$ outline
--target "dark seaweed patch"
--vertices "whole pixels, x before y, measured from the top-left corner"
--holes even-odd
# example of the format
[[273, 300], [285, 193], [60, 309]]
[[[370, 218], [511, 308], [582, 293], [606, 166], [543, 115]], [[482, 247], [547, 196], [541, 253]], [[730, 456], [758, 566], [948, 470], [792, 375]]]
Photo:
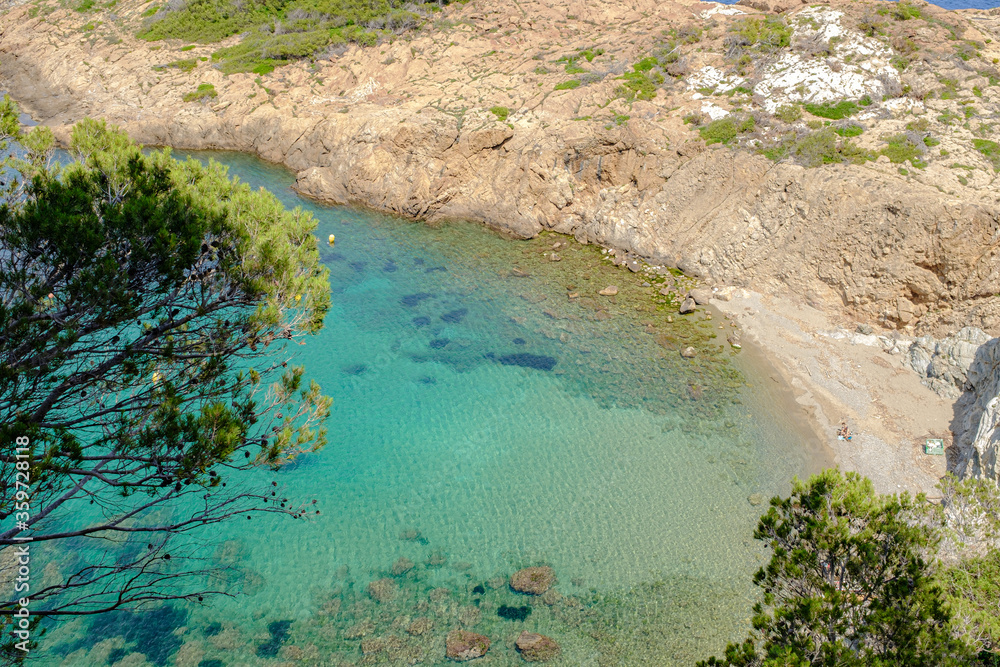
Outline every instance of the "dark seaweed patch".
[[212, 658], [214, 659], [204, 659], [199, 662], [197, 667], [226, 667], [222, 661], [223, 660]]
[[422, 293], [417, 293], [406, 295], [401, 298], [401, 305], [408, 307], [413, 307], [419, 305], [421, 301], [432, 297], [432, 293], [420, 292]]
[[428, 385], [432, 385], [436, 384], [436, 379], [432, 376], [422, 376], [417, 380], [422, 384]]
[[526, 345], [526, 340], [522, 338], [518, 337], [519, 338], [514, 338], [512, 342], [516, 345], [522, 346]]
[[423, 327], [429, 325], [431, 321], [429, 317], [423, 316], [414, 317], [411, 321], [417, 327]]
[[464, 308], [460, 308], [452, 311], [447, 312], [440, 316], [440, 320], [451, 323], [459, 323], [465, 318], [468, 313], [468, 309]]
[[327, 253], [326, 258], [330, 261], [341, 261], [345, 260], [345, 256], [338, 252], [332, 252], [328, 254]]
[[423, 265], [426, 261], [422, 258], [414, 258], [414, 262], [413, 260], [414, 265]]
[[524, 621], [531, 613], [531, 607], [527, 606], [513, 607], [505, 605], [501, 605], [497, 610], [497, 616], [506, 620], [517, 621]]
[[477, 585], [472, 589], [472, 593], [476, 595], [481, 595], [485, 594], [485, 588], [481, 585]]
[[204, 628], [203, 633], [208, 637], [214, 636], [222, 632], [222, 626], [220, 622], [211, 622]]
[[383, 265], [382, 271], [386, 273], [391, 273], [397, 271], [397, 266], [394, 261], [390, 260]]
[[112, 665], [120, 660], [130, 653], [129, 649], [123, 648], [115, 648], [110, 651], [108, 655], [107, 662], [108, 665]]
[[270, 640], [263, 644], [258, 645], [256, 653], [260, 657], [273, 657], [277, 655], [282, 643], [287, 639], [292, 621], [287, 620], [269, 622], [268, 631], [271, 636]]
[[364, 271], [366, 266], [366, 262], [360, 261], [350, 262], [350, 267], [355, 271], [360, 273]]
[[444, 338], [438, 338], [430, 341], [429, 346], [434, 349], [440, 349], [445, 347], [450, 343], [450, 339]]
[[181, 646], [182, 640], [173, 633], [176, 629], [187, 624], [188, 613], [169, 604], [153, 610], [144, 612], [115, 611], [93, 617], [87, 632], [83, 634], [80, 645], [71, 646], [70, 651], [114, 637], [121, 636], [126, 644], [135, 644], [135, 648], [128, 651], [143, 653], [148, 662], [161, 667], [167, 665], [171, 657]]
[[513, 365], [540, 370], [551, 371], [556, 365], [557, 361], [554, 357], [543, 355], [537, 355], [525, 353], [515, 353], [498, 357], [498, 361], [504, 365]]
[[438, 266], [436, 267], [432, 267], [425, 270], [425, 273], [442, 272], [447, 271], [446, 267], [442, 266]]
[[364, 364], [359, 363], [345, 366], [341, 369], [344, 374], [357, 376], [365, 373], [369, 368]]

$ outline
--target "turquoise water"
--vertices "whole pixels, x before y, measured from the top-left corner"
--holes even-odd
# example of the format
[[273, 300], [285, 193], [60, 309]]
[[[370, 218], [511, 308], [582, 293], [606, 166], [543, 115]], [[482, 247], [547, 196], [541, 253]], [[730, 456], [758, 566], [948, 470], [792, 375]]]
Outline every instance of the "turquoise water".
[[[44, 663], [74, 665], [253, 665], [442, 664], [445, 634], [459, 625], [486, 634], [494, 643], [483, 664], [520, 664], [512, 641], [522, 629], [543, 632], [562, 644], [562, 665], [684, 665], [722, 648], [744, 631], [755, 595], [749, 579], [764, 555], [750, 535], [762, 507], [747, 499], [786, 491], [790, 477], [817, 471], [827, 460], [766, 367], [747, 350], [737, 355], [727, 346], [719, 318], [666, 316], [676, 312], [643, 277], [612, 266], [599, 250], [553, 234], [529, 241], [509, 241], [471, 222], [430, 226], [351, 209], [321, 207], [291, 192], [292, 174], [244, 155], [212, 154], [246, 182], [273, 190], [288, 206], [304, 206], [318, 217], [320, 239], [336, 234], [336, 247], [320, 247], [331, 274], [333, 304], [323, 331], [297, 350], [297, 360], [334, 400], [326, 448], [266, 477], [298, 502], [315, 500], [322, 513], [308, 521], [260, 519], [248, 531], [242, 521], [202, 536], [201, 552], [236, 572], [225, 583], [241, 595], [190, 608], [173, 606], [142, 614], [78, 620], [60, 626], [45, 641]], [[504, 583], [517, 568], [544, 564], [554, 568], [559, 583], [543, 599], [514, 593]], [[389, 578], [395, 599], [376, 603], [366, 591], [369, 581]], [[524, 621], [497, 617], [500, 605], [532, 608]], [[407, 631], [415, 618], [428, 618], [434, 629], [419, 634]], [[609, 283], [622, 290], [614, 299], [595, 295]], [[568, 242], [557, 263], [549, 259], [553, 244]], [[681, 359], [678, 348], [697, 346], [696, 360]]]

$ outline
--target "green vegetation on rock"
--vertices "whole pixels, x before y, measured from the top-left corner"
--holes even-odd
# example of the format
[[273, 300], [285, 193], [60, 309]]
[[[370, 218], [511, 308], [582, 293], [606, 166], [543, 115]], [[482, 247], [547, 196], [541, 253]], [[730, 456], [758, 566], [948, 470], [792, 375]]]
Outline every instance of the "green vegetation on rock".
[[983, 139], [974, 139], [973, 144], [976, 150], [985, 156], [993, 165], [995, 170], [1000, 171], [1000, 144], [994, 141]]
[[490, 109], [490, 113], [494, 114], [499, 121], [504, 122], [506, 121], [510, 113], [510, 108], [503, 106], [495, 106]]
[[926, 167], [926, 163], [919, 160], [923, 153], [922, 148], [911, 140], [909, 136], [903, 132], [886, 138], [887, 146], [880, 150], [879, 154], [888, 157], [892, 163], [899, 164], [908, 160], [916, 167], [921, 168]]
[[859, 136], [864, 133], [864, 128], [855, 124], [851, 124], [845, 126], [832, 128], [840, 136], [849, 138]]
[[755, 128], [755, 120], [751, 115], [740, 120], [730, 115], [724, 118], [713, 121], [698, 129], [707, 146], [716, 143], [728, 144], [741, 133], [752, 132]]
[[207, 83], [203, 83], [199, 85], [195, 91], [186, 94], [182, 97], [185, 102], [204, 101], [215, 98], [218, 94], [213, 84]]
[[391, 0], [254, 0], [236, 3], [231, 0], [191, 0], [177, 9], [161, 8], [148, 21], [147, 27], [137, 35], [145, 40], [179, 39], [191, 42], [211, 43], [242, 33], [246, 33], [239, 44], [216, 51], [212, 56], [226, 73], [255, 71], [261, 73], [294, 59], [308, 58], [325, 48], [348, 42], [355, 42], [364, 46], [374, 45], [381, 35], [393, 35], [416, 26], [422, 18], [416, 12], [404, 9]]
[[860, 105], [856, 103], [846, 100], [835, 103], [828, 102], [824, 103], [808, 103], [804, 105], [806, 110], [812, 115], [833, 120], [841, 120], [854, 114], [860, 109]]
[[802, 119], [802, 113], [801, 108], [797, 105], [783, 105], [778, 107], [774, 113], [775, 117], [784, 122], [790, 124]]

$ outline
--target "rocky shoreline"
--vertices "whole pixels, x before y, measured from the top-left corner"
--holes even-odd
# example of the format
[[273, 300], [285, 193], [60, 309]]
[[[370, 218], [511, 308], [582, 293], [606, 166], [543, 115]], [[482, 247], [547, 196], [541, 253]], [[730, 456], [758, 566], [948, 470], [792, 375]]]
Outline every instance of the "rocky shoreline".
[[[71, 124], [85, 115], [107, 118], [147, 145], [246, 151], [295, 170], [300, 192], [336, 204], [356, 204], [427, 221], [469, 218], [521, 239], [551, 230], [680, 270], [710, 286], [759, 292], [720, 305], [766, 349], [829, 437], [838, 418], [854, 418], [876, 441], [858, 440], [849, 451], [833, 441], [843, 464], [873, 476], [885, 491], [897, 482], [925, 491], [944, 468], [914, 453], [924, 435], [950, 432], [950, 406], [911, 374], [904, 383], [898, 365], [874, 347], [842, 391], [816, 377], [856, 359], [859, 347], [819, 335], [832, 322], [851, 332], [859, 322], [884, 333], [943, 337], [967, 325], [1000, 334], [1000, 196], [987, 153], [971, 148], [1000, 110], [1000, 92], [990, 63], [1000, 57], [1000, 13], [948, 12], [922, 4], [918, 24], [887, 19], [888, 44], [866, 37], [861, 27], [865, 6], [836, 1], [819, 8], [759, 3], [728, 9], [694, 0], [615, 2], [594, 6], [568, 0], [538, 0], [500, 9], [477, 1], [447, 8], [443, 19], [377, 47], [352, 47], [263, 75], [222, 73], [210, 65], [214, 45], [152, 44], [134, 38], [149, 2], [125, 0], [80, 28], [80, 14], [44, 0], [7, 9], [0, 24], [0, 86], [65, 141]], [[776, 162], [751, 147], [785, 131], [819, 133], [850, 128], [821, 119], [777, 121], [778, 102], [810, 109], [808, 94], [868, 98], [868, 108], [856, 116], [863, 131], [858, 150], [882, 150], [879, 159], [809, 168], [798, 158]], [[735, 22], [779, 17], [793, 28], [787, 51], [754, 60], [754, 80], [725, 72]], [[646, 54], [662, 50], [665, 34], [698, 35], [673, 44], [684, 53], [685, 71], [645, 98], [621, 94], [623, 74]], [[705, 128], [728, 117], [765, 128], [732, 141], [715, 141]], [[958, 58], [940, 46], [943, 28], [976, 45], [975, 55]], [[878, 146], [887, 135], [908, 137], [918, 148], [907, 161]], [[589, 48], [585, 75], [571, 87], [561, 69]], [[808, 88], [777, 85], [804, 67], [818, 73]], [[897, 380], [906, 384], [907, 404], [890, 411]], [[191, 99], [195, 86], [211, 88], [211, 95]], [[904, 55], [911, 60], [900, 70], [887, 64]], [[808, 46], [825, 38], [825, 52]]]

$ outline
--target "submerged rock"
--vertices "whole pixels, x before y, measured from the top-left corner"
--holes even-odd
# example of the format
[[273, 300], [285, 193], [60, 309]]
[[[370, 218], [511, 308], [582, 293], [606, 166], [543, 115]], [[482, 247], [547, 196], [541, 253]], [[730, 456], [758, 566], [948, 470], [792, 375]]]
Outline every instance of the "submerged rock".
[[444, 313], [440, 317], [441, 320], [449, 323], [458, 323], [462, 321], [468, 313], [468, 308], [461, 308]]
[[617, 286], [611, 285], [599, 290], [598, 294], [602, 296], [614, 296], [618, 294], [619, 290]]
[[401, 556], [393, 565], [391, 571], [394, 576], [399, 576], [408, 572], [413, 569], [415, 565], [414, 562], [409, 559]]
[[697, 355], [697, 351], [692, 347], [689, 346], [682, 349], [680, 353], [682, 357], [687, 358], [693, 358]]
[[540, 370], [551, 371], [555, 366], [558, 361], [554, 358], [549, 356], [524, 353], [515, 353], [498, 357], [497, 361], [504, 365], [513, 365]]
[[515, 644], [523, 659], [527, 662], [546, 662], [554, 659], [559, 656], [561, 649], [558, 643], [550, 637], [543, 635], [526, 631], [523, 631], [516, 640]]
[[514, 590], [518, 592], [534, 595], [541, 595], [554, 585], [556, 579], [554, 570], [550, 567], [546, 566], [540, 566], [521, 569], [513, 574], [510, 580], [510, 587]]
[[400, 301], [403, 306], [408, 307], [414, 307], [420, 304], [424, 300], [432, 297], [434, 295], [424, 292], [416, 293], [403, 296]]
[[433, 629], [434, 623], [433, 619], [426, 617], [421, 617], [413, 620], [409, 625], [405, 631], [412, 636], [419, 636], [424, 634]]
[[696, 311], [696, 302], [692, 297], [688, 296], [684, 300], [680, 306], [679, 311], [680, 314], [687, 314]]
[[497, 610], [497, 616], [506, 620], [515, 621], [523, 621], [530, 615], [532, 610], [531, 607], [526, 605], [518, 607], [514, 607], [506, 605], [501, 605]]
[[455, 629], [448, 634], [446, 640], [446, 657], [452, 660], [461, 662], [468, 661], [484, 656], [490, 647], [490, 639], [483, 635], [460, 629]]
[[396, 595], [397, 589], [396, 583], [391, 578], [383, 578], [369, 583], [366, 590], [369, 596], [374, 600], [378, 602], [388, 602], [394, 599]]

